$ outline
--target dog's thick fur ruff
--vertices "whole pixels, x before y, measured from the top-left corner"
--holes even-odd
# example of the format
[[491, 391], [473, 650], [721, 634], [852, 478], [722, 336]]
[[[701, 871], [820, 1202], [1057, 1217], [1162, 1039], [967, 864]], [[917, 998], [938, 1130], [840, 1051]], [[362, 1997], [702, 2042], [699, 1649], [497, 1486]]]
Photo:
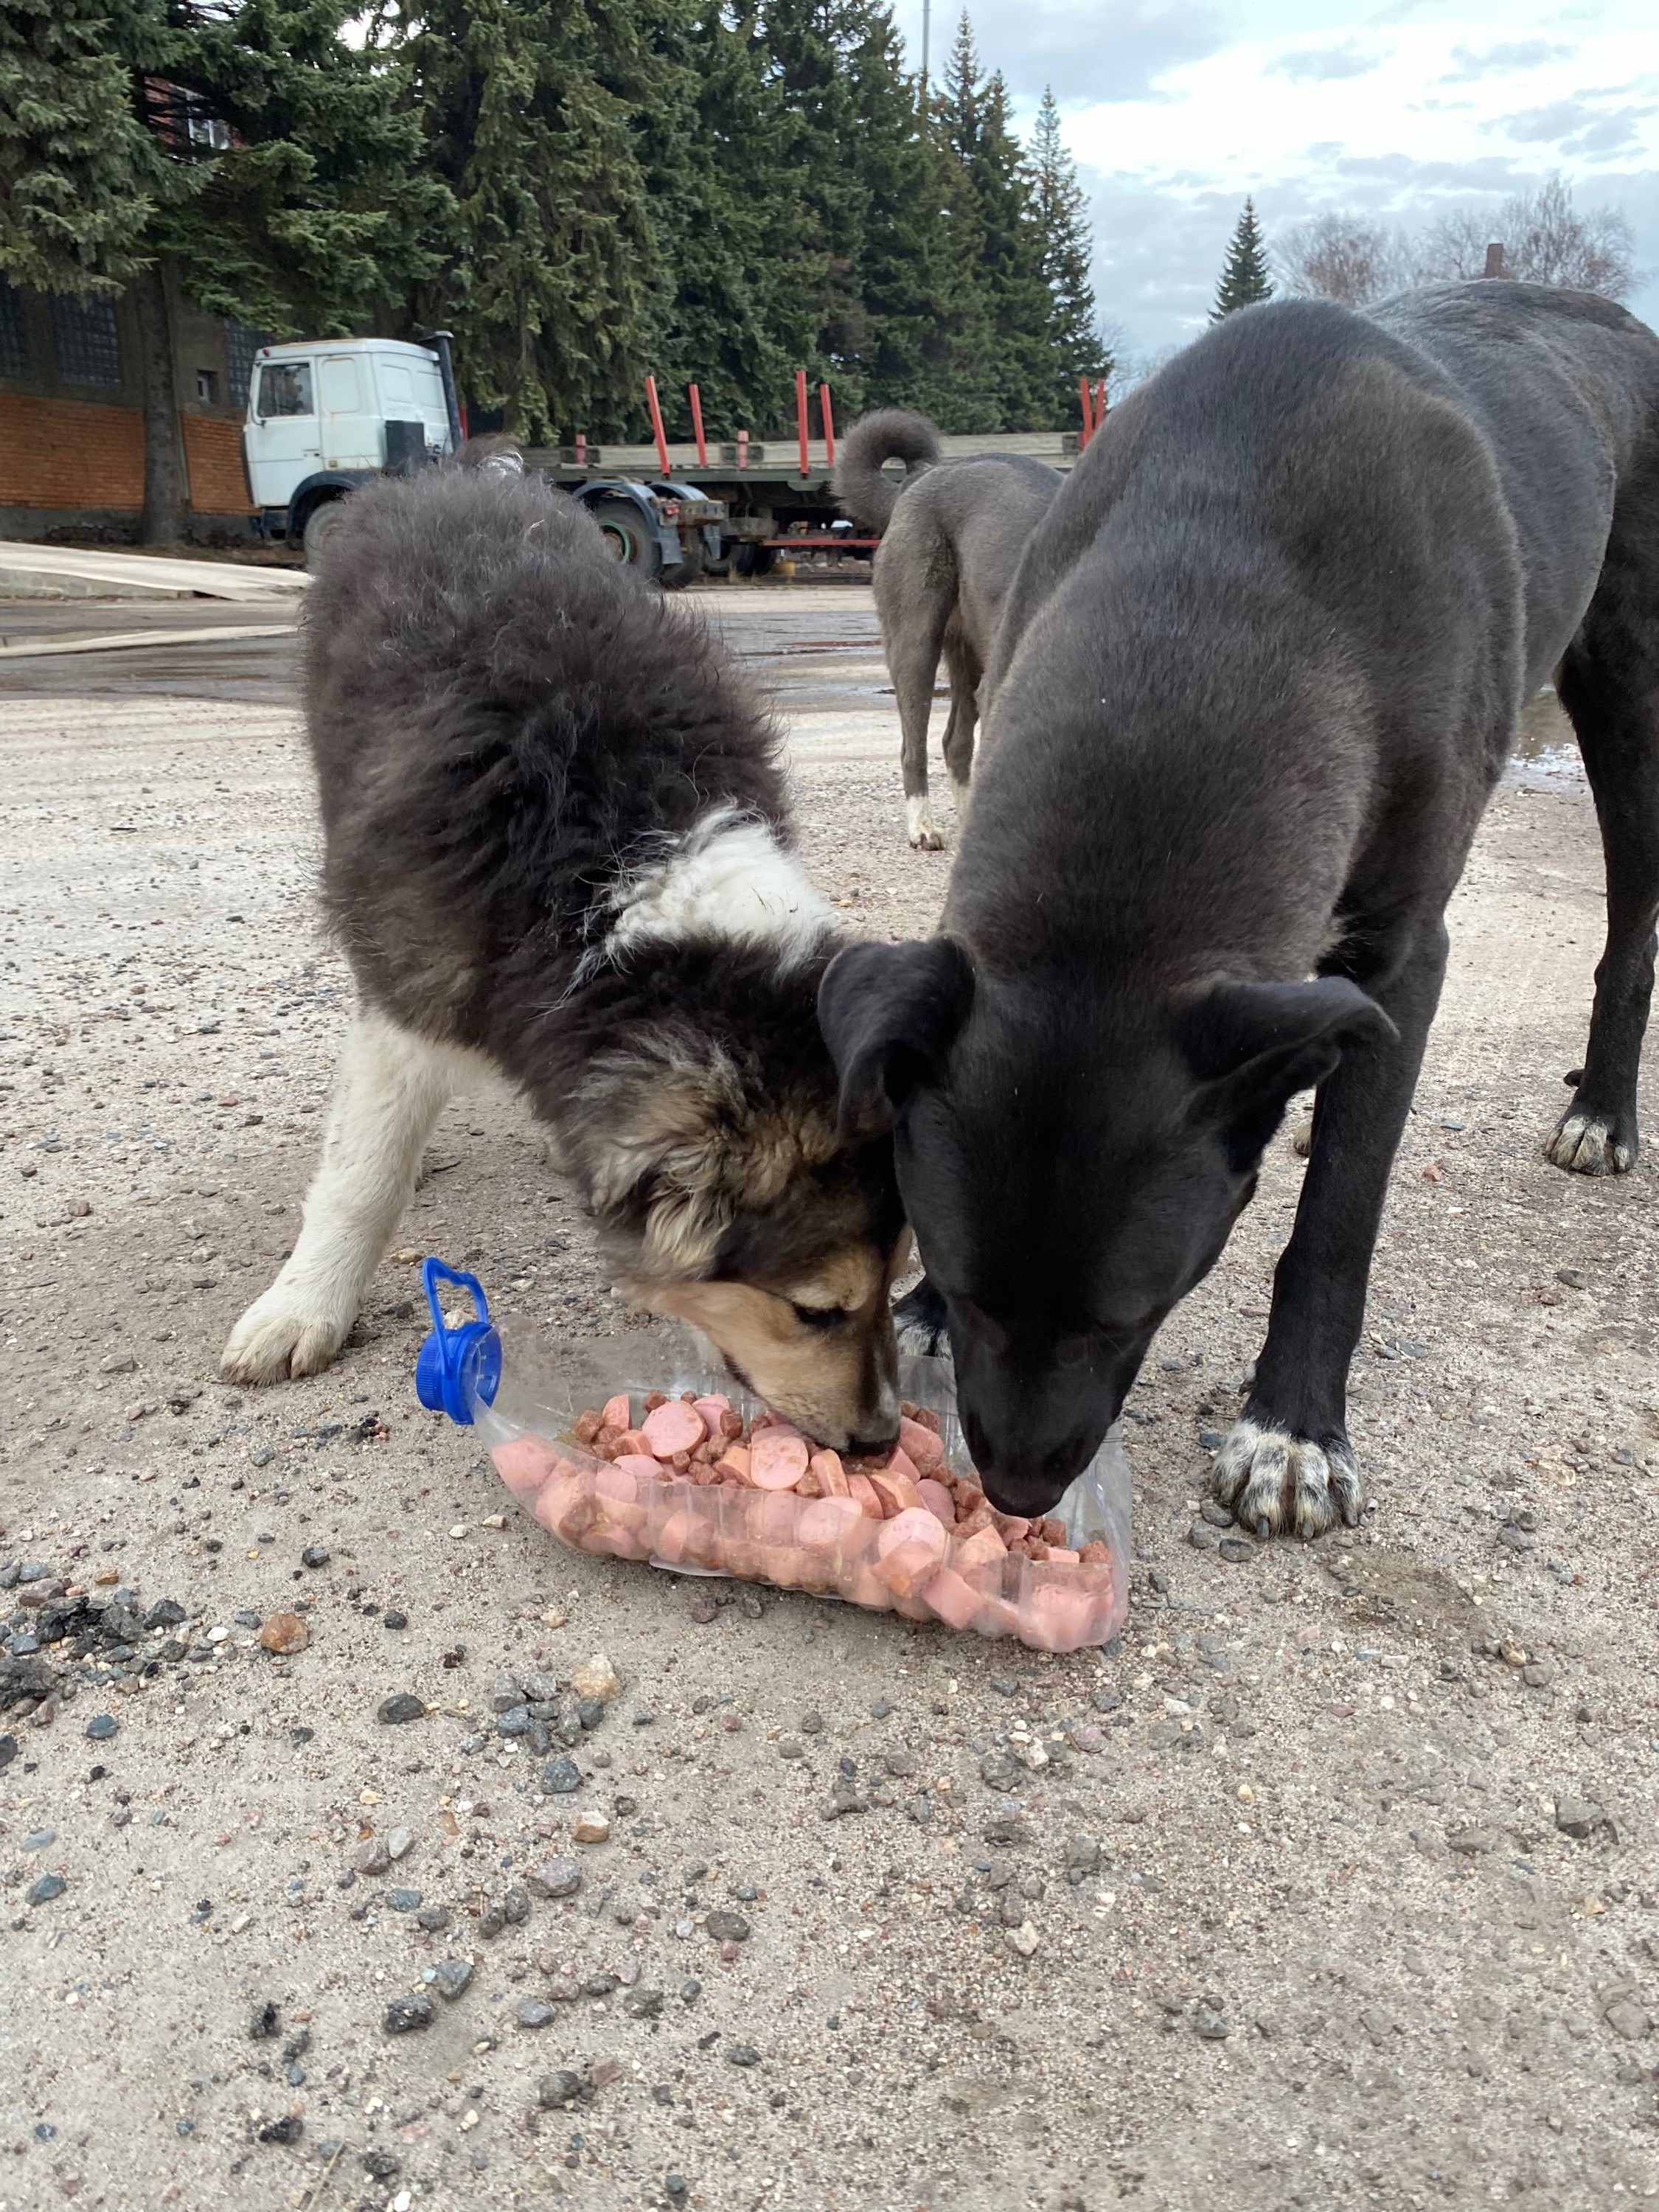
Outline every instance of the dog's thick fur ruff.
[[814, 1018], [816, 985], [839, 941], [793, 851], [775, 732], [704, 624], [666, 603], [614, 563], [586, 514], [542, 483], [492, 467], [441, 470], [355, 493], [308, 599], [305, 702], [325, 837], [323, 903], [359, 987], [361, 1012], [346, 1046], [324, 1156], [296, 1252], [227, 1346], [226, 1372], [249, 1382], [325, 1365], [343, 1340], [406, 1199], [436, 1112], [467, 1070], [493, 1069], [526, 1096], [597, 1219], [614, 1269], [643, 1302], [702, 1326], [762, 1394], [831, 1442], [882, 1437], [896, 1429], [887, 1279], [902, 1226], [885, 1146], [845, 1144], [836, 1129], [834, 1073]]
[[[977, 724], [985, 711], [984, 678], [994, 638], [1026, 541], [1046, 514], [1063, 481], [1059, 472], [1026, 456], [979, 456], [941, 460], [938, 432], [925, 417], [899, 409], [863, 416], [846, 435], [836, 462], [834, 489], [842, 507], [866, 527], [884, 533], [873, 567], [874, 597], [901, 720], [902, 776], [908, 842], [917, 849], [941, 849], [944, 842], [929, 802], [927, 738], [940, 656], [949, 669], [951, 696], [943, 750], [960, 817], [968, 810]], [[896, 483], [884, 466], [891, 459], [905, 462], [906, 477]]]
[[1216, 1462], [1217, 1492], [1249, 1527], [1310, 1535], [1361, 1510], [1345, 1400], [1381, 1208], [1445, 969], [1444, 909], [1528, 698], [1553, 673], [1582, 746], [1604, 836], [1608, 920], [1584, 1065], [1547, 1156], [1564, 1169], [1619, 1173], [1637, 1157], [1637, 1082], [1659, 915], [1659, 338], [1602, 298], [1498, 281], [1410, 294], [1364, 317], [1323, 302], [1272, 304], [1230, 317], [1115, 410], [1027, 549], [997, 642], [989, 749], [939, 937], [926, 945], [853, 948], [830, 968], [820, 1000], [852, 1127], [896, 1126], [900, 1181], [932, 1284], [920, 1304], [947, 1318], [968, 1438], [992, 1498], [1023, 1513], [1045, 1510], [1099, 1444], [1166, 1313], [1218, 1258], [1289, 1098], [1316, 1088], [1311, 1156], [1248, 1404]]

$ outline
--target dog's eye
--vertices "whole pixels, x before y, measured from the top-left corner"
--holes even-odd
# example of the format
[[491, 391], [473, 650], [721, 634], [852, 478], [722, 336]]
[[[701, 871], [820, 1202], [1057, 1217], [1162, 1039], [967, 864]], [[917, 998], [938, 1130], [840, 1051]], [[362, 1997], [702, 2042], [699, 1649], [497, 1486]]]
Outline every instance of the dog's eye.
[[845, 1318], [844, 1310], [839, 1307], [817, 1307], [805, 1305], [791, 1301], [791, 1310], [803, 1327], [821, 1331], [833, 1328]]

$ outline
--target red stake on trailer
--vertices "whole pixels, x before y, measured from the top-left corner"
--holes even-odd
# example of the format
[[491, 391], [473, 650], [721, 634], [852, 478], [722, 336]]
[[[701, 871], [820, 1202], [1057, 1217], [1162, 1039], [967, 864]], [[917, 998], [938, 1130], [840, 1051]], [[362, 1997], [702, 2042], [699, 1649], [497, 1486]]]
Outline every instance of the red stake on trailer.
[[1079, 452], [1085, 450], [1091, 436], [1093, 428], [1091, 388], [1086, 375], [1079, 379], [1079, 388], [1082, 425], [1079, 435]]
[[586, 466], [587, 458], [587, 448], [585, 433], [578, 431], [574, 438], [574, 450], [576, 464], [580, 466]]
[[701, 407], [699, 386], [694, 382], [688, 386], [688, 392], [699, 466], [706, 468], [708, 465]]
[[1095, 396], [1095, 427], [1097, 430], [1103, 426], [1108, 411], [1107, 393], [1107, 380], [1103, 377], [1097, 382]]
[[826, 447], [827, 464], [833, 469], [835, 462], [835, 434], [830, 388], [826, 381], [819, 386], [819, 395], [822, 423]]
[[798, 368], [795, 375], [800, 475], [805, 478], [810, 472], [806, 372], [803, 368]]
[[750, 432], [746, 429], [739, 429], [737, 434], [737, 465], [739, 471], [745, 471], [748, 465]]
[[662, 475], [665, 478], [671, 475], [670, 461], [654, 376], [648, 375], [645, 381], [646, 392]]

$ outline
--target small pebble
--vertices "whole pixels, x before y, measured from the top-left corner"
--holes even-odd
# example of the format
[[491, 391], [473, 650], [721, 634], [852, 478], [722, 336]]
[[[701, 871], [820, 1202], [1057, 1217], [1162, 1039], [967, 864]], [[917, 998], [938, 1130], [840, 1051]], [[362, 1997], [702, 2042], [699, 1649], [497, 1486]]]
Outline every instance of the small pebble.
[[293, 1656], [306, 1650], [310, 1641], [310, 1632], [307, 1623], [300, 1616], [292, 1613], [278, 1613], [267, 1616], [260, 1630], [258, 1640], [264, 1650], [280, 1656]]
[[407, 1826], [398, 1826], [388, 1832], [386, 1840], [386, 1847], [392, 1861], [399, 1861], [408, 1855], [413, 1845], [414, 1838], [412, 1832]]
[[548, 1794], [570, 1794], [580, 1786], [581, 1776], [575, 1761], [568, 1756], [559, 1756], [550, 1759], [543, 1770], [540, 1787]]
[[515, 2009], [515, 2015], [520, 2025], [532, 2029], [539, 2029], [550, 2024], [556, 2016], [556, 2009], [553, 2005], [540, 1999], [527, 1998], [520, 2001]]
[[400, 1692], [389, 1697], [383, 1700], [378, 1709], [377, 1717], [381, 1723], [389, 1725], [410, 1723], [425, 1717], [428, 1710], [421, 1698], [410, 1692]]
[[554, 1857], [544, 1860], [526, 1871], [524, 1876], [525, 1887], [534, 1894], [550, 1900], [574, 1896], [581, 1887], [582, 1871], [574, 1859]]
[[744, 1916], [733, 1911], [721, 1908], [708, 1912], [705, 1921], [706, 1932], [718, 1942], [745, 1942], [751, 1932], [751, 1924]]
[[93, 1717], [87, 1725], [85, 1735], [90, 1740], [102, 1741], [112, 1740], [118, 1734], [118, 1723], [113, 1715], [100, 1713]]
[[391, 1609], [383, 1615], [383, 1624], [388, 1630], [399, 1631], [408, 1626], [408, 1616], [401, 1611]]
[[580, 2075], [568, 2069], [562, 2069], [542, 2077], [538, 2086], [538, 2103], [542, 2109], [558, 2110], [567, 2108], [580, 2096], [584, 2086]]
[[575, 1843], [586, 1845], [599, 1844], [608, 1840], [611, 1833], [611, 1822], [606, 1817], [588, 1811], [579, 1816], [574, 1825], [572, 1832]]
[[328, 1565], [331, 1555], [325, 1548], [317, 1546], [307, 1547], [301, 1554], [301, 1565], [309, 1569], [318, 1569]]
[[576, 1668], [570, 1677], [571, 1686], [580, 1698], [596, 1698], [602, 1705], [609, 1704], [619, 1692], [623, 1685], [609, 1656], [602, 1652], [594, 1655]]
[[387, 2008], [384, 2018], [385, 2032], [389, 2034], [401, 2034], [429, 2027], [435, 2016], [435, 2008], [430, 1995], [419, 1993], [394, 2000]]
[[26, 1893], [26, 1904], [34, 1906], [52, 1901], [64, 1893], [68, 1887], [65, 1878], [55, 1873], [49, 1873], [40, 1876]]
[[1587, 1839], [1607, 1822], [1607, 1815], [1600, 1804], [1576, 1796], [1566, 1796], [1557, 1798], [1555, 1807], [1555, 1825], [1561, 1832], [1577, 1839]]

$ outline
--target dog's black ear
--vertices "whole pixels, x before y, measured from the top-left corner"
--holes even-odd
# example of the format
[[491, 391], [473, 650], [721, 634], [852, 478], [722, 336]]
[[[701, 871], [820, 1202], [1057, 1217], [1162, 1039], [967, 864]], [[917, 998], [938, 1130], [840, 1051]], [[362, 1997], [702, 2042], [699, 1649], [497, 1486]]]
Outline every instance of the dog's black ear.
[[900, 1109], [919, 1079], [939, 1066], [967, 1014], [973, 990], [970, 964], [961, 946], [948, 937], [896, 945], [863, 944], [850, 946], [833, 958], [820, 984], [817, 1005], [820, 1026], [840, 1077], [839, 1119], [843, 1133], [864, 1139], [890, 1130]]
[[1220, 981], [1184, 994], [1176, 1012], [1176, 1041], [1200, 1084], [1188, 1111], [1192, 1121], [1227, 1130], [1243, 1156], [1256, 1157], [1270, 1140], [1291, 1097], [1320, 1084], [1335, 1067], [1346, 1049], [1356, 1044], [1397, 1042], [1395, 1026], [1376, 1002], [1346, 979], [1331, 977], [1285, 985]]

